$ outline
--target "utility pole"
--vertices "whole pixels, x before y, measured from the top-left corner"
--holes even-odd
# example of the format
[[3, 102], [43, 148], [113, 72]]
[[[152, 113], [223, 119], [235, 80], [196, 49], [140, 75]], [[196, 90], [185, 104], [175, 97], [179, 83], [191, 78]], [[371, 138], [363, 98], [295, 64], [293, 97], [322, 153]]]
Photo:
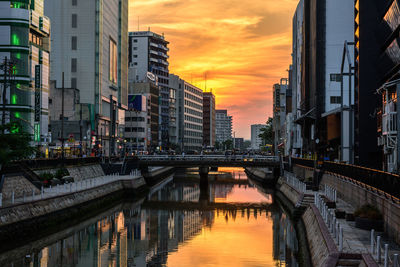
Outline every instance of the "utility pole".
[[62, 164], [64, 164], [64, 141], [65, 143], [64, 136], [64, 88], [64, 71], [62, 74], [62, 102], [61, 119], [61, 137], [62, 147], [61, 151], [62, 155]]
[[[2, 114], [2, 123], [3, 127], [5, 125], [6, 113], [6, 101], [7, 103], [6, 97], [7, 81], [8, 63], [7, 57], [5, 57], [5, 59], [3, 67], [3, 73], [4, 77], [3, 86], [3, 92], [2, 101], [3, 105]], [[4, 135], [5, 128], [3, 128], [3, 133]]]
[[82, 148], [83, 144], [83, 140], [82, 127], [82, 103], [80, 103], [80, 123], [79, 121], [80, 129], [80, 157], [82, 157], [83, 147]]

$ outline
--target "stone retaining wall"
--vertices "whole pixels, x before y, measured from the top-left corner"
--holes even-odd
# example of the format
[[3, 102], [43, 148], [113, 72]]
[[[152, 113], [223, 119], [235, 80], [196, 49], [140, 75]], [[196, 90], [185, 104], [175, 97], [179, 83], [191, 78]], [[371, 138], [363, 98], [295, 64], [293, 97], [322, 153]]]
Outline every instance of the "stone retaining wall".
[[7, 175], [4, 182], [1, 193], [2, 193], [3, 200], [8, 200], [12, 198], [12, 193], [14, 190], [14, 195], [15, 199], [24, 197], [23, 196], [23, 192], [25, 191], [26, 192], [26, 196], [31, 195], [32, 195], [32, 190], [35, 191], [35, 195], [40, 194], [40, 190], [34, 186], [31, 182], [21, 175], [11, 175], [9, 176]]
[[[74, 181], [79, 181], [93, 178], [103, 176], [105, 175], [103, 170], [100, 164], [88, 164], [90, 165], [72, 166], [66, 166], [66, 168], [71, 176], [74, 178]], [[39, 175], [43, 173], [50, 173], [55, 174], [59, 168], [55, 168], [50, 169], [36, 170], [34, 172]]]
[[107, 184], [90, 189], [57, 197], [37, 201], [13, 206], [0, 209], [0, 227], [1, 227], [22, 221], [42, 216], [68, 208], [79, 205], [86, 202], [91, 201], [122, 190], [125, 189], [137, 189], [142, 186], [147, 185], [142, 177], [135, 180], [118, 181]]
[[337, 196], [342, 199], [352, 204], [356, 208], [366, 204], [370, 204], [378, 208], [383, 215], [384, 219], [384, 229], [386, 234], [397, 243], [400, 244], [400, 205], [395, 203], [381, 195], [378, 194], [344, 179], [336, 176], [330, 173], [325, 173], [322, 178], [321, 185], [327, 184], [337, 190]]
[[299, 192], [282, 180], [285, 178], [280, 177], [278, 183], [281, 184], [279, 190], [283, 193], [285, 197], [289, 199], [293, 205], [295, 205], [301, 200], [302, 196]]
[[303, 220], [306, 227], [307, 237], [308, 242], [311, 256], [313, 264], [313, 266], [335, 266], [338, 261], [339, 257], [339, 253], [335, 244], [320, 214], [315, 206], [311, 205], [305, 212], [302, 217]]

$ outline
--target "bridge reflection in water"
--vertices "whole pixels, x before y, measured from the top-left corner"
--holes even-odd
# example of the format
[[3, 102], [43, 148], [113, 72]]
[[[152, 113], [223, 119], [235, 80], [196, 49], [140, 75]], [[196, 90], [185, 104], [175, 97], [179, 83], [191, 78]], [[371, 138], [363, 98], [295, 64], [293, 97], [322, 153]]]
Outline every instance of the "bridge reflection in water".
[[[273, 204], [271, 195], [256, 189], [252, 184], [242, 184], [210, 182], [207, 187], [207, 203], [214, 208], [190, 207], [187, 203], [198, 203], [203, 193], [198, 183], [181, 182], [177, 179], [171, 181], [151, 194], [143, 203], [124, 203], [97, 218], [84, 222], [78, 227], [67, 229], [21, 248], [0, 255], [0, 266], [162, 266], [248, 266], [298, 266], [296, 258], [298, 247], [295, 230], [289, 219], [279, 208]], [[219, 204], [231, 207], [237, 204], [237, 209], [218, 206]], [[167, 203], [157, 209], [154, 204]], [[172, 209], [175, 201], [177, 208]], [[224, 170], [232, 172], [232, 168]], [[240, 172], [242, 178], [246, 176]], [[235, 169], [237, 175], [239, 169]], [[238, 178], [235, 174], [233, 178]]]

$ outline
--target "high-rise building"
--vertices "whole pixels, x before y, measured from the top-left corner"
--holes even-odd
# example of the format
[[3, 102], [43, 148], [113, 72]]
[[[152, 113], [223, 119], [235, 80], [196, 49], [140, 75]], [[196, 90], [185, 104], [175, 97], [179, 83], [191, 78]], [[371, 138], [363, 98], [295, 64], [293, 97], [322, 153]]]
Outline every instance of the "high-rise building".
[[282, 148], [285, 144], [286, 132], [286, 101], [287, 97], [286, 97], [288, 89], [288, 81], [286, 78], [282, 78], [279, 84], [275, 84], [273, 87], [273, 136], [274, 140], [273, 142], [274, 152], [276, 156], [278, 153], [278, 148]]
[[134, 149], [139, 147], [139, 150], [146, 150], [152, 152], [157, 150], [159, 138], [159, 86], [153, 82], [143, 82], [141, 83], [129, 82], [129, 97], [130, 95], [129, 103], [130, 105], [126, 114], [126, 123], [127, 125], [126, 134], [128, 145]]
[[171, 85], [177, 91], [177, 103], [179, 131], [178, 142], [182, 151], [191, 151], [195, 150], [200, 151], [203, 146], [203, 91], [200, 89], [181, 79], [177, 76], [172, 74], [170, 75]]
[[211, 92], [204, 92], [203, 95], [203, 145], [206, 147], [214, 147], [216, 139], [216, 111], [215, 107], [216, 107], [215, 95]]
[[68, 88], [77, 88], [80, 92], [80, 102], [91, 105], [92, 137], [97, 140], [101, 137], [105, 153], [111, 154], [116, 152], [116, 141], [123, 135], [125, 111], [127, 107], [128, 83], [128, 0], [112, 0], [108, 1], [94, 0], [76, 1], [52, 0], [46, 2], [45, 13], [55, 22], [52, 26], [51, 74], [51, 80], [55, 81], [58, 88], [62, 86], [63, 77], [64, 73], [64, 86]]
[[251, 149], [255, 150], [259, 150], [261, 145], [263, 144], [262, 140], [259, 136], [261, 133], [261, 129], [266, 127], [266, 125], [260, 124], [253, 124], [255, 125], [251, 125]]
[[[144, 151], [148, 151], [148, 140], [151, 140], [151, 113], [147, 111], [151, 108], [151, 102], [147, 100], [149, 94], [143, 93], [141, 94], [128, 94], [128, 109], [125, 114], [125, 131], [124, 142], [128, 152], [134, 151], [137, 153]], [[149, 141], [149, 146], [151, 143]]]
[[[304, 19], [303, 15], [304, 11], [304, 0], [300, 0], [296, 9], [293, 19], [292, 30], [293, 30], [292, 57], [291, 87], [292, 89], [292, 112], [294, 121], [301, 117], [301, 67], [303, 48], [303, 23]], [[292, 153], [295, 155], [302, 155], [302, 145], [301, 124], [294, 124], [292, 130]]]
[[234, 147], [236, 150], [243, 151], [244, 149], [244, 138], [234, 138]]
[[[304, 0], [303, 14], [297, 10], [299, 17], [303, 16], [303, 21], [297, 19], [296, 26], [300, 22], [302, 26], [300, 39], [296, 37], [296, 47], [301, 40], [301, 70], [301, 93], [300, 108], [296, 107], [301, 113], [297, 112], [295, 122], [301, 125], [302, 131], [302, 140], [303, 152], [308, 152], [314, 156], [318, 155], [335, 159], [340, 155], [342, 160], [350, 162], [349, 151], [352, 128], [349, 121], [348, 105], [346, 101], [348, 96], [348, 76], [342, 79], [341, 70], [345, 42], [352, 43], [354, 39], [354, 14], [353, 1], [341, 0]], [[297, 58], [294, 67], [298, 77], [299, 66], [298, 49], [296, 53]], [[342, 151], [347, 147], [347, 153]], [[338, 150], [341, 146], [342, 152]], [[297, 37], [300, 31], [297, 30]], [[352, 54], [352, 47], [349, 53]], [[346, 131], [341, 134], [341, 130]], [[346, 53], [346, 62], [348, 58]]]
[[232, 116], [229, 116], [227, 110], [216, 110], [216, 142], [221, 143], [222, 143], [228, 140], [232, 140]]
[[161, 149], [168, 148], [170, 144], [169, 135], [170, 103], [169, 70], [168, 55], [168, 46], [169, 42], [165, 40], [164, 36], [155, 33], [150, 31], [129, 32], [129, 80], [132, 82], [141, 82], [147, 79], [148, 72], [150, 72], [157, 76], [158, 85], [160, 86], [160, 125], [159, 144], [163, 148]]
[[[3, 77], [2, 86], [6, 83], [6, 100], [3, 104], [3, 96], [0, 103], [5, 105], [5, 109], [4, 118], [6, 123], [10, 121], [16, 121], [20, 122], [26, 131], [34, 134], [34, 140], [36, 145], [43, 145], [49, 141], [48, 128], [49, 121], [48, 117], [49, 78], [50, 64], [49, 60], [50, 42], [50, 20], [43, 13], [44, 0], [38, 0], [34, 1], [0, 1], [0, 43], [1, 47], [0, 56], [0, 76], [4, 77], [4, 67], [10, 71], [6, 82]], [[0, 112], [1, 120], [4, 113]]]

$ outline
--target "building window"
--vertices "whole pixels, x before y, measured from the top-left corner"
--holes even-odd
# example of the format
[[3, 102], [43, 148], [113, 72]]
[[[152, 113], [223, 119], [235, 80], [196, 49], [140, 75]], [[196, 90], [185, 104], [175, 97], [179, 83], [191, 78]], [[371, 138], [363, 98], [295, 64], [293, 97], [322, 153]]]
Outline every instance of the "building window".
[[72, 28], [77, 28], [77, 14], [72, 14]]
[[77, 0], [72, 0], [72, 6], [77, 6]]
[[137, 65], [137, 62], [134, 62], [134, 65]]
[[77, 78], [71, 78], [71, 88], [75, 88], [76, 90], [77, 86]]
[[110, 39], [109, 61], [109, 80], [114, 83], [117, 83], [117, 49], [116, 42], [111, 39]]
[[133, 55], [134, 58], [137, 58], [139, 56], [137, 55]]
[[138, 43], [136, 42], [139, 40], [135, 39], [133, 41], [134, 43]]
[[71, 49], [73, 50], [77, 50], [77, 36], [72, 36], [71, 39]]
[[72, 58], [71, 61], [71, 71], [72, 73], [76, 73], [77, 71], [77, 60], [76, 58]]
[[137, 50], [137, 47], [133, 47], [133, 50]]
[[331, 104], [341, 104], [341, 97], [339, 96], [331, 96], [330, 99]]

